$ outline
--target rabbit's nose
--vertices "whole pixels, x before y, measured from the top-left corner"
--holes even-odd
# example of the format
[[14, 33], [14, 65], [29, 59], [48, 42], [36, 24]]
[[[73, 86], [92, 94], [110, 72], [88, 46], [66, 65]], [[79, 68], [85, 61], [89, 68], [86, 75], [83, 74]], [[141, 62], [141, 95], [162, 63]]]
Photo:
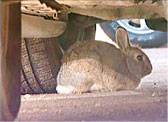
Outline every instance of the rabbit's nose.
[[147, 74], [150, 74], [152, 71], [153, 70], [148, 70]]
[[153, 70], [151, 62], [149, 66], [151, 68], [149, 68], [152, 73], [152, 68]]
[[150, 65], [152, 64], [148, 65], [146, 72], [147, 70], [147, 74], [150, 74], [152, 71], [152, 65]]

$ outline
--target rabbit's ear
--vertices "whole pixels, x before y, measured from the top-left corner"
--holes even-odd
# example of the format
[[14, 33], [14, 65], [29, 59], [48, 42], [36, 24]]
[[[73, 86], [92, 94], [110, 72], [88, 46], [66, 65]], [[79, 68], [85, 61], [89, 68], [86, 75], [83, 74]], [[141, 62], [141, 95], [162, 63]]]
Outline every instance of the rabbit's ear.
[[116, 37], [117, 43], [120, 49], [125, 51], [126, 50], [130, 48], [130, 44], [127, 31], [125, 29], [121, 27], [119, 27], [118, 29], [117, 27]]

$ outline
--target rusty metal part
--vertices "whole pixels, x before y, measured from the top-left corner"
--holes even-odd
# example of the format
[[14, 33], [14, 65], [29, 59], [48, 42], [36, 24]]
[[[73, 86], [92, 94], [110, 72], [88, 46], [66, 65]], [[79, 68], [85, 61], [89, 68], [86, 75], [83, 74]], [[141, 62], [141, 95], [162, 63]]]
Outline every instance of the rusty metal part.
[[[66, 28], [67, 23], [68, 19], [68, 14], [64, 12], [62, 12], [58, 7], [58, 11], [56, 8], [54, 9], [43, 3], [37, 0], [32, 0], [34, 1], [22, 1], [21, 3], [22, 21], [22, 37], [25, 38], [41, 38], [56, 37], [62, 34]], [[50, 20], [51, 21], [46, 21], [46, 20]], [[29, 31], [32, 30], [34, 31]]]
[[60, 35], [66, 30], [67, 22], [63, 21], [57, 21], [49, 20], [51, 21], [45, 20], [45, 19], [41, 17], [33, 16], [22, 14], [22, 38], [43, 38], [56, 37]]
[[[132, 19], [135, 18], [144, 18], [148, 19], [153, 18], [164, 18], [168, 19], [167, 16], [167, 7], [168, 1], [166, 0], [121, 0], [55, 0], [55, 5], [56, 7], [52, 4], [49, 2], [54, 2], [53, 0], [51, 1], [47, 1], [47, 6], [52, 8], [54, 10], [58, 10], [54, 8], [56, 8], [57, 8], [60, 10], [67, 10], [63, 12], [72, 13], [74, 13], [82, 15], [90, 16], [106, 20], [110, 20], [114, 21], [119, 19], [126, 18]], [[35, 3], [40, 1], [37, 0], [24, 0], [22, 3], [26, 2], [31, 3]], [[59, 7], [62, 6], [66, 8], [67, 9], [63, 9]]]
[[27, 1], [21, 1], [21, 10], [22, 14], [27, 14], [35, 16], [40, 16], [45, 18], [46, 19], [60, 20], [64, 19], [62, 20], [67, 20], [67, 18], [63, 18], [62, 16], [64, 16], [69, 13], [68, 8], [67, 6], [59, 4], [56, 1], [52, 0], [48, 1], [40, 0], [29, 0]]
[[20, 84], [21, 56], [21, 22], [20, 9], [20, 5], [19, 3], [11, 4], [7, 4], [0, 1], [0, 20], [1, 26], [0, 31], [1, 29], [0, 38], [1, 53], [0, 56], [1, 66], [0, 71], [1, 75], [0, 76], [1, 81], [0, 79], [1, 84], [0, 85], [1, 89], [0, 100], [0, 121], [13, 121], [17, 115], [20, 105]]
[[[69, 6], [70, 6], [69, 12], [70, 11], [73, 13], [95, 17], [100, 18], [106, 20], [113, 20], [113, 21], [124, 18], [130, 18], [128, 19], [139, 18], [159, 18], [163, 17], [168, 19], [166, 15], [167, 15], [167, 11], [166, 10], [167, 6], [168, 2], [167, 0], [160, 0], [156, 1], [150, 0], [144, 0], [144, 2], [141, 2], [135, 3], [136, 0], [56, 0], [59, 4], [63, 4]], [[140, 1], [142, 0], [138, 0], [136, 1]]]
[[47, 18], [52, 18], [54, 20], [59, 20], [58, 13], [59, 12], [55, 9], [51, 9], [53, 8], [47, 6], [46, 4], [40, 3], [40, 1], [22, 1], [21, 4], [21, 11], [23, 14], [27, 14], [31, 15], [44, 17]]
[[59, 12], [63, 11], [62, 12], [64, 11], [65, 12], [67, 12], [68, 8], [67, 6], [60, 4], [56, 1], [54, 0], [40, 0], [41, 3], [45, 3], [47, 6], [53, 8], [51, 9], [55, 9]]

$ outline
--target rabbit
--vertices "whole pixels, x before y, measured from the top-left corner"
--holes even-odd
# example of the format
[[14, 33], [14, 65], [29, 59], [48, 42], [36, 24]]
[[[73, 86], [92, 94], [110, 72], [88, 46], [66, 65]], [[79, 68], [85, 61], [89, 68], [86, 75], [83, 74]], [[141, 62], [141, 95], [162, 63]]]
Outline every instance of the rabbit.
[[109, 91], [127, 90], [131, 90], [136, 88], [140, 82], [141, 78], [151, 73], [152, 71], [152, 66], [150, 61], [146, 54], [139, 48], [131, 45], [129, 40], [127, 31], [123, 27], [118, 27], [116, 33], [116, 39], [118, 47], [108, 43], [99, 41], [82, 42], [78, 42], [71, 46], [65, 53], [62, 60], [62, 65], [58, 74], [57, 79], [57, 85], [56, 89], [57, 93], [64, 94], [78, 93], [80, 94], [82, 93], [98, 91], [98, 92]]

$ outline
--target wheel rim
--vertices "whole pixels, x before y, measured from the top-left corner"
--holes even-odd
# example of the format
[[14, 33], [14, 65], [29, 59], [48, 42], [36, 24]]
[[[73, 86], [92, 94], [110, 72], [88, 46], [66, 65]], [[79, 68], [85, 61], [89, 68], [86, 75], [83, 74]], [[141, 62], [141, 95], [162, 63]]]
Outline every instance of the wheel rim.
[[154, 31], [148, 28], [146, 24], [145, 19], [140, 19], [140, 24], [141, 25], [137, 26], [133, 24], [131, 24], [131, 19], [125, 19], [117, 21], [117, 23], [128, 31], [136, 34], [146, 34], [154, 32]]

